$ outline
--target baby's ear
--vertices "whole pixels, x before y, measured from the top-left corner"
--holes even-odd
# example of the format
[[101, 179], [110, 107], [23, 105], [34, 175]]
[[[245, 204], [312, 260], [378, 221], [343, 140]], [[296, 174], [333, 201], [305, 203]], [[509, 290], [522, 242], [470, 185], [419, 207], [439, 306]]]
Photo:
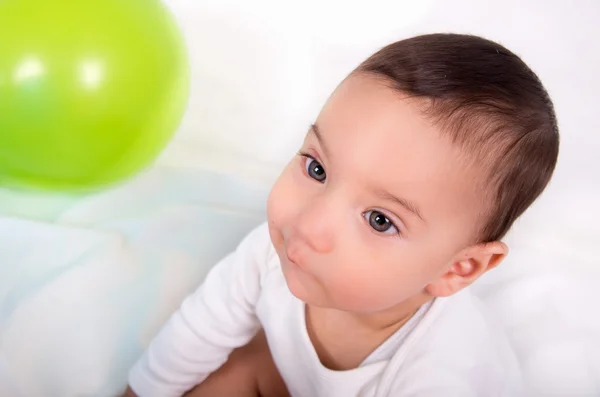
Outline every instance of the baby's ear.
[[505, 258], [508, 253], [508, 247], [504, 243], [496, 241], [497, 242], [483, 243], [472, 246], [460, 252], [446, 268], [446, 272], [424, 288], [426, 292], [432, 296], [438, 297], [449, 296], [459, 291], [468, 286], [487, 271], [493, 269]]

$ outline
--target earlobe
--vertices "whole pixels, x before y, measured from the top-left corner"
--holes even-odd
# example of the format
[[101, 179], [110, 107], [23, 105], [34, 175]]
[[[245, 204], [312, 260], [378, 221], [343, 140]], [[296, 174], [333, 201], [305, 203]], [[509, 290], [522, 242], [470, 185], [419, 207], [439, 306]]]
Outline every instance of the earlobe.
[[447, 267], [445, 273], [426, 287], [426, 292], [430, 295], [436, 297], [442, 297], [449, 296], [463, 289], [471, 284], [483, 274], [499, 265], [504, 258], [508, 253], [508, 247], [503, 242], [492, 242], [475, 245], [464, 250], [455, 257]]

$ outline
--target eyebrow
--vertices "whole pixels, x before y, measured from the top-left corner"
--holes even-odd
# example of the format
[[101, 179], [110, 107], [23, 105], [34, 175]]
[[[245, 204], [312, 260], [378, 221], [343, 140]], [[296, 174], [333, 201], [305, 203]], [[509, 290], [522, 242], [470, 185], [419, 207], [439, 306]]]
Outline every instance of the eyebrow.
[[325, 142], [323, 138], [323, 136], [319, 128], [316, 124], [311, 124], [309, 131], [309, 132], [312, 131], [320, 145], [323, 150], [325, 154], [325, 155], [329, 157], [329, 151]]
[[[420, 219], [424, 222], [426, 222], [421, 212], [418, 207], [415, 203], [405, 199], [397, 197], [393, 195], [385, 190], [381, 189], [377, 189], [373, 192], [382, 199], [392, 201], [401, 206], [410, 212], [414, 214]], [[328, 151], [327, 147], [324, 142], [322, 134], [319, 128], [316, 124], [311, 124], [309, 131], [312, 131], [326, 155], [328, 155]]]
[[403, 207], [410, 212], [414, 214], [424, 222], [426, 222], [421, 212], [418, 207], [415, 203], [405, 199], [397, 197], [386, 191], [381, 189], [377, 189], [373, 192], [382, 199], [393, 201]]

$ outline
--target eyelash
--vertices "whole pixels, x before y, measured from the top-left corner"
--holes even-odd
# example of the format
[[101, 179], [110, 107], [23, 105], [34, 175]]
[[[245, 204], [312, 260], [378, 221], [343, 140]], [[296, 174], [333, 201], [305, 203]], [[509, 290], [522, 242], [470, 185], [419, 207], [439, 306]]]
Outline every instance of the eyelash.
[[300, 151], [297, 154], [297, 155], [306, 159], [311, 159], [316, 161], [320, 161], [313, 156], [306, 152]]
[[[364, 211], [361, 215], [362, 219], [366, 222], [366, 226], [374, 233], [379, 236], [389, 237], [394, 238], [403, 238], [403, 230], [399, 227], [397, 222], [392, 219], [393, 217], [388, 215], [387, 211], [375, 208]], [[374, 211], [380, 213], [386, 217], [390, 222], [393, 227], [397, 230], [397, 233], [387, 235], [383, 233], [377, 231], [370, 226], [369, 221], [364, 215], [368, 213]], [[296, 154], [305, 160], [311, 160], [319, 162], [322, 165], [320, 160], [314, 156], [306, 152], [300, 151]], [[314, 179], [307, 175], [306, 174], [305, 165], [303, 163], [303, 171], [308, 178]]]

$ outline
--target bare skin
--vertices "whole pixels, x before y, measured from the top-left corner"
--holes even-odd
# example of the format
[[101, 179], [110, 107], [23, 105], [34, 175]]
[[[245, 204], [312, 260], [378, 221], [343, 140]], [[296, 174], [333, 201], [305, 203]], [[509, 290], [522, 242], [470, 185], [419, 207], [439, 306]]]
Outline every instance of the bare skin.
[[225, 397], [290, 397], [287, 388], [276, 367], [271, 355], [264, 332], [261, 330], [248, 345], [233, 351], [228, 360], [220, 369], [213, 373], [202, 383], [187, 393], [184, 397], [212, 397], [216, 396]]
[[[264, 332], [261, 330], [249, 344], [233, 351], [224, 365], [209, 376], [206, 380], [184, 395], [185, 397], [289, 397], [290, 395], [284, 382], [279, 373], [271, 356]], [[129, 387], [123, 397], [138, 397]]]

